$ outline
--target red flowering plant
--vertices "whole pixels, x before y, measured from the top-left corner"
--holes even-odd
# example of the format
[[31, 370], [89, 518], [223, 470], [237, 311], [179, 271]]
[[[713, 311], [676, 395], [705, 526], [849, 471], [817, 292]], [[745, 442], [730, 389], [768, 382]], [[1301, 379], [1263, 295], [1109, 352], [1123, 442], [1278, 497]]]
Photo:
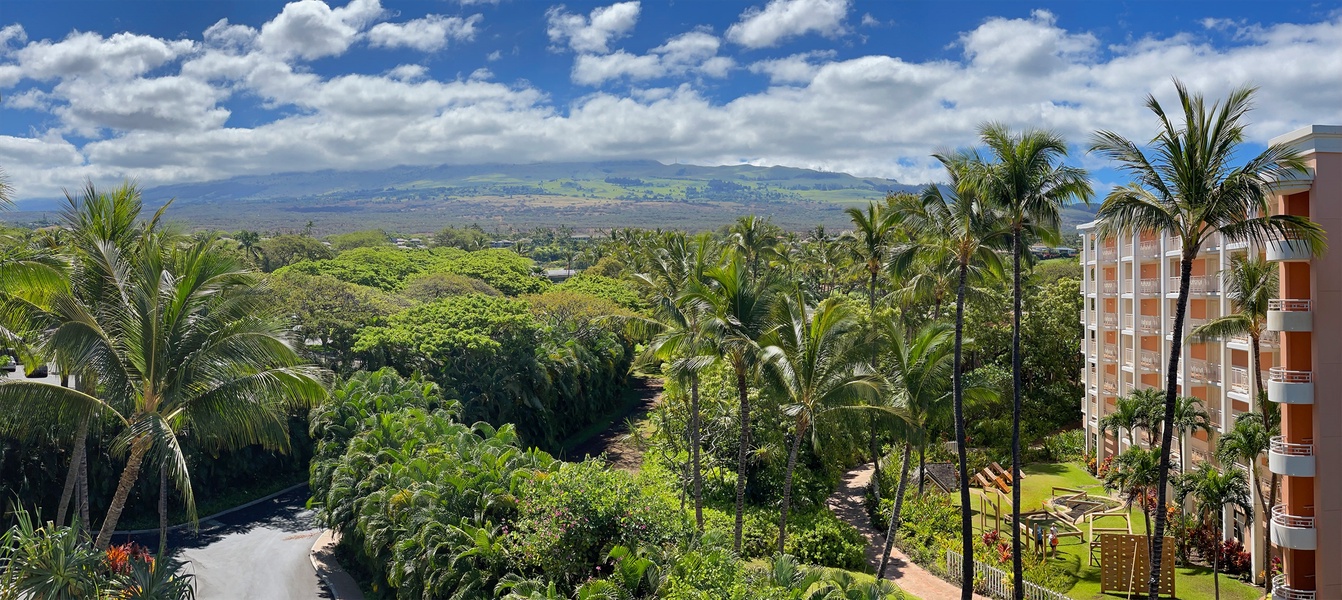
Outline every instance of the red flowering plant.
[[132, 569], [132, 561], [137, 561], [152, 567], [154, 560], [153, 556], [146, 547], [132, 542], [119, 545], [111, 546], [104, 552], [104, 565], [108, 572], [117, 575], [128, 575]]

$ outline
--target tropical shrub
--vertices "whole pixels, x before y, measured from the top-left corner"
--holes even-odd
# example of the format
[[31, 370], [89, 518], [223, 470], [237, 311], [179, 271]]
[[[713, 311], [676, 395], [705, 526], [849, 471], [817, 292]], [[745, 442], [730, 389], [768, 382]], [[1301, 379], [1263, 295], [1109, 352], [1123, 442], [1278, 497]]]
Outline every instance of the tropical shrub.
[[1084, 451], [1084, 430], [1074, 429], [1055, 434], [1045, 438], [1042, 444], [1046, 456], [1044, 460], [1052, 462], [1069, 462], [1081, 459]]
[[539, 293], [549, 287], [549, 281], [535, 274], [535, 262], [508, 249], [487, 249], [469, 253], [444, 263], [441, 268], [450, 272], [482, 280], [494, 288], [509, 296]]
[[638, 310], [646, 307], [645, 303], [635, 289], [629, 284], [623, 281], [595, 274], [583, 272], [557, 285], [553, 289], [580, 293], [606, 300], [628, 310]]
[[818, 510], [791, 520], [795, 523], [789, 526], [791, 534], [787, 540], [787, 552], [805, 563], [852, 570], [861, 569], [865, 564], [865, 553], [867, 541], [855, 527], [839, 520], [829, 510]]
[[405, 297], [420, 302], [432, 302], [445, 297], [470, 294], [480, 294], [492, 296], [502, 296], [501, 292], [481, 280], [453, 273], [442, 271], [443, 272], [422, 273], [412, 276], [406, 281], [402, 293]]

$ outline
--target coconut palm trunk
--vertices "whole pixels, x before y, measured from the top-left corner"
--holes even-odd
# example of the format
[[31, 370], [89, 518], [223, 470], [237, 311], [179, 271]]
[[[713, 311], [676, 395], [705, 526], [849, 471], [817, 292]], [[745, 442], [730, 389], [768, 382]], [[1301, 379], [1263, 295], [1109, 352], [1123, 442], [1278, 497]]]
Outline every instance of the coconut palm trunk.
[[84, 460], [83, 456], [86, 451], [88, 427], [88, 420], [83, 418], [78, 425], [72, 451], [70, 464], [57, 512], [56, 523], [60, 524], [65, 522], [66, 512], [70, 507], [76, 491], [80, 470]]
[[[1268, 595], [1271, 595], [1273, 584], [1271, 575], [1270, 514], [1270, 505], [1275, 499], [1279, 481], [1277, 473], [1271, 473], [1269, 479], [1268, 494], [1264, 496], [1259, 482], [1255, 481], [1254, 488], [1258, 496], [1263, 518], [1262, 531], [1260, 535], [1264, 570], [1264, 584]], [[1264, 426], [1270, 428], [1272, 418], [1261, 373], [1261, 363], [1260, 334], [1255, 330], [1250, 333], [1252, 357], [1251, 369], [1253, 369], [1258, 391], [1257, 399]], [[1258, 475], [1258, 463], [1255, 459], [1251, 464], [1253, 474]]]
[[700, 449], [702, 436], [701, 427], [699, 384], [697, 372], [690, 375], [691, 391], [691, 450], [693, 477], [696, 524], [699, 531], [703, 530], [704, 525], [703, 506], [703, 486]]
[[1018, 226], [1013, 232], [1013, 320], [1012, 343], [1012, 383], [1013, 387], [1011, 452], [1012, 456], [1012, 543], [1013, 594], [1016, 600], [1024, 600], [1022, 543], [1020, 537], [1020, 516], [1021, 494], [1020, 490], [1021, 448], [1020, 434], [1022, 383], [1021, 379], [1022, 361], [1020, 345], [1021, 339], [1022, 293], [1021, 286], [1021, 259], [1022, 231]]
[[892, 511], [888, 524], [884, 547], [879, 566], [877, 579], [883, 579], [893, 547], [894, 541], [899, 529], [899, 524], [903, 501], [911, 458], [911, 445], [907, 441], [904, 445], [900, 478]]
[[159, 504], [158, 508], [159, 514], [159, 545], [158, 556], [166, 556], [168, 527], [168, 474], [166, 461], [160, 466], [159, 491]]
[[739, 416], [740, 430], [738, 454], [737, 477], [735, 491], [735, 506], [734, 539], [733, 550], [739, 553], [741, 549], [743, 530], [743, 519], [748, 453], [750, 442], [750, 410], [748, 394], [748, 385], [743, 361], [736, 361], [735, 368], [739, 401]]
[[100, 551], [107, 548], [130, 493], [139, 476], [144, 460], [151, 444], [151, 439], [143, 437], [132, 442], [128, 459], [120, 477], [119, 482], [105, 518], [95, 542], [95, 548]]
[[[1170, 356], [1167, 368], [1166, 393], [1163, 422], [1167, 424], [1173, 422], [1178, 388], [1178, 372], [1183, 340], [1183, 328], [1186, 316], [1193, 260], [1196, 256], [1196, 247], [1193, 252], [1185, 251], [1180, 263], [1180, 280], [1173, 325]], [[1167, 490], [1169, 482], [1170, 456], [1173, 428], [1165, 425], [1161, 430], [1159, 478], [1155, 511], [1155, 526], [1151, 547], [1151, 572], [1148, 584], [1148, 596], [1153, 600], [1158, 597], [1166, 517]]]
[[793, 478], [800, 448], [808, 424], [800, 417], [795, 427], [796, 433], [790, 448], [788, 458], [785, 475], [777, 547], [779, 553], [783, 553], [785, 549], [787, 526], [787, 521], [789, 513]]
[[951, 376], [952, 395], [955, 405], [955, 448], [960, 470], [960, 553], [965, 559], [960, 561], [960, 600], [970, 600], [974, 595], [974, 561], [968, 559], [974, 555], [974, 522], [969, 513], [969, 461], [966, 448], [965, 419], [965, 388], [962, 370], [965, 322], [965, 283], [969, 273], [969, 266], [962, 261], [960, 265], [960, 281], [956, 284], [955, 299], [955, 356]]

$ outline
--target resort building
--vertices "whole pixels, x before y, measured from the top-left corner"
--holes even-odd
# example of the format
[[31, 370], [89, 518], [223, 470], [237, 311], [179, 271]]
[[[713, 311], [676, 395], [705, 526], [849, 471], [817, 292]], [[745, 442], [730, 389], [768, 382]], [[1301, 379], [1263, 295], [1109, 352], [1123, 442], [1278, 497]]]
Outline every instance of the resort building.
[[[1193, 265], [1183, 347], [1177, 374], [1180, 394], [1200, 398], [1211, 417], [1213, 433], [1193, 432], [1172, 443], [1173, 463], [1185, 469], [1212, 460], [1217, 437], [1232, 428], [1239, 414], [1256, 410], [1260, 378], [1268, 400], [1279, 405], [1282, 416], [1281, 435], [1274, 438], [1261, 470], [1280, 475], [1280, 491], [1268, 516], [1274, 555], [1283, 557], [1284, 573], [1276, 579], [1273, 600], [1342, 599], [1342, 402], [1342, 262], [1341, 239], [1332, 239], [1333, 251], [1319, 256], [1288, 240], [1275, 240], [1261, 248], [1242, 243], [1228, 243], [1217, 236], [1206, 243]], [[1099, 420], [1114, 409], [1117, 399], [1141, 388], [1164, 389], [1178, 288], [1180, 251], [1173, 239], [1151, 232], [1120, 239], [1097, 239], [1095, 221], [1078, 227], [1082, 236], [1083, 294], [1083, 421], [1087, 434], [1087, 448], [1101, 460], [1127, 448], [1127, 434], [1101, 433]], [[1309, 217], [1329, 232], [1342, 232], [1342, 126], [1313, 126], [1271, 140], [1299, 148], [1311, 169], [1298, 179], [1278, 181], [1273, 187], [1272, 210]], [[1248, 336], [1197, 342], [1186, 337], [1193, 327], [1236, 310], [1222, 292], [1222, 274], [1234, 255], [1249, 253], [1279, 264], [1280, 292], [1269, 308], [1260, 364], [1254, 364]], [[1227, 511], [1225, 536], [1238, 539], [1254, 553], [1253, 573], [1262, 573], [1266, 565], [1259, 537], [1263, 515], [1248, 515], [1239, 509]], [[1146, 444], [1144, 431], [1133, 436], [1137, 444]]]

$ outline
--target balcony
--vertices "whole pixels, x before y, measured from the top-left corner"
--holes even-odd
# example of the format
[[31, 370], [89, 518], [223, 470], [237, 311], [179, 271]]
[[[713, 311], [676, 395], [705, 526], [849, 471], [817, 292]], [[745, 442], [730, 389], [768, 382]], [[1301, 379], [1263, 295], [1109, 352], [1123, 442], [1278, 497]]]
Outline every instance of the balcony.
[[1142, 370], [1155, 371], [1159, 370], [1160, 361], [1161, 359], [1159, 351], [1147, 350], [1142, 350], [1141, 357], [1141, 366]]
[[1124, 349], [1124, 356], [1123, 365], [1127, 367], [1132, 367], [1136, 365], [1135, 358], [1135, 350], [1130, 347]]
[[1200, 248], [1200, 252], [1212, 252], [1217, 251], [1220, 249], [1222, 238], [1219, 233], [1211, 233], [1203, 242]]
[[1279, 332], [1307, 332], [1312, 331], [1312, 302], [1308, 299], [1270, 299], [1267, 314], [1267, 327], [1270, 331]]
[[1314, 517], [1288, 514], [1284, 505], [1277, 505], [1272, 508], [1271, 526], [1270, 531], [1272, 544], [1296, 550], [1317, 550], [1317, 538]]
[[1113, 344], [1106, 344], [1103, 348], [1101, 354], [1102, 360], [1106, 362], [1112, 362], [1116, 361], [1118, 352], [1116, 346]]
[[1160, 254], [1159, 248], [1159, 244], [1157, 240], [1151, 239], [1153, 240], [1143, 240], [1139, 242], [1138, 249], [1138, 257], [1144, 259], [1151, 259], [1158, 258]]
[[1103, 380], [1101, 388], [1104, 393], [1110, 395], [1116, 394], [1117, 390], [1117, 382], [1112, 378], [1105, 377]]
[[1114, 313], [1105, 313], [1101, 320], [1102, 325], [1107, 328], [1117, 328], [1118, 324], [1118, 315]]
[[1266, 244], [1265, 251], [1265, 258], [1269, 261], [1294, 262], [1304, 262], [1312, 259], [1312, 253], [1307, 243], [1300, 239], [1297, 234], [1291, 233], [1273, 235]]
[[[1227, 343], [1230, 347], [1243, 350], [1251, 350], [1252, 338], [1246, 334], [1233, 336], [1228, 339]], [[1274, 332], [1269, 332], [1265, 331], [1260, 337], [1259, 342], [1261, 348], [1269, 348], [1276, 347], [1278, 343], [1278, 335]]]
[[1157, 334], [1160, 332], [1160, 320], [1158, 316], [1152, 315], [1141, 315], [1139, 321], [1140, 330], [1144, 333]]
[[1154, 295], [1159, 293], [1159, 280], [1155, 278], [1139, 279], [1139, 289], [1143, 295]]
[[[1220, 294], [1220, 278], [1216, 275], [1190, 276], [1189, 291], [1190, 295], [1197, 295], [1202, 296], [1216, 294]], [[1169, 278], [1169, 287], [1167, 293], [1172, 295], [1177, 294], [1180, 284], [1180, 279], [1177, 275]]]
[[1118, 289], [1116, 280], [1106, 280], [1102, 282], [1102, 292], [1106, 295], [1113, 295], [1117, 294]]
[[1311, 371], [1293, 371], [1278, 367], [1273, 367], [1268, 371], [1267, 385], [1268, 399], [1273, 402], [1284, 404], [1314, 404], [1314, 387]]
[[1236, 392], [1246, 395], [1250, 392], [1251, 384], [1249, 374], [1246, 368], [1240, 367], [1231, 367], [1229, 371], [1229, 391]]
[[1112, 261], [1117, 259], [1117, 248], [1112, 246], [1105, 246], [1100, 251], [1100, 260], [1105, 261]]
[[1287, 443], [1282, 436], [1273, 436], [1271, 440], [1268, 458], [1268, 464], [1271, 472], [1280, 475], [1299, 477], [1315, 477], [1315, 460], [1312, 444]]
[[1287, 579], [1285, 574], [1275, 576], [1273, 584], [1272, 600], [1316, 600], [1316, 592], [1311, 590], [1303, 590], [1291, 587], [1286, 584]]
[[1218, 431], [1222, 430], [1222, 410], [1218, 407], [1211, 407], [1207, 409], [1209, 425]]
[[1122, 319], [1123, 324], [1122, 329], [1130, 331], [1133, 329], [1133, 316], [1130, 314], [1123, 314]]
[[1214, 384], [1220, 381], [1220, 364], [1213, 363], [1198, 359], [1190, 359], [1188, 362], [1190, 379], [1196, 382], [1209, 383]]

